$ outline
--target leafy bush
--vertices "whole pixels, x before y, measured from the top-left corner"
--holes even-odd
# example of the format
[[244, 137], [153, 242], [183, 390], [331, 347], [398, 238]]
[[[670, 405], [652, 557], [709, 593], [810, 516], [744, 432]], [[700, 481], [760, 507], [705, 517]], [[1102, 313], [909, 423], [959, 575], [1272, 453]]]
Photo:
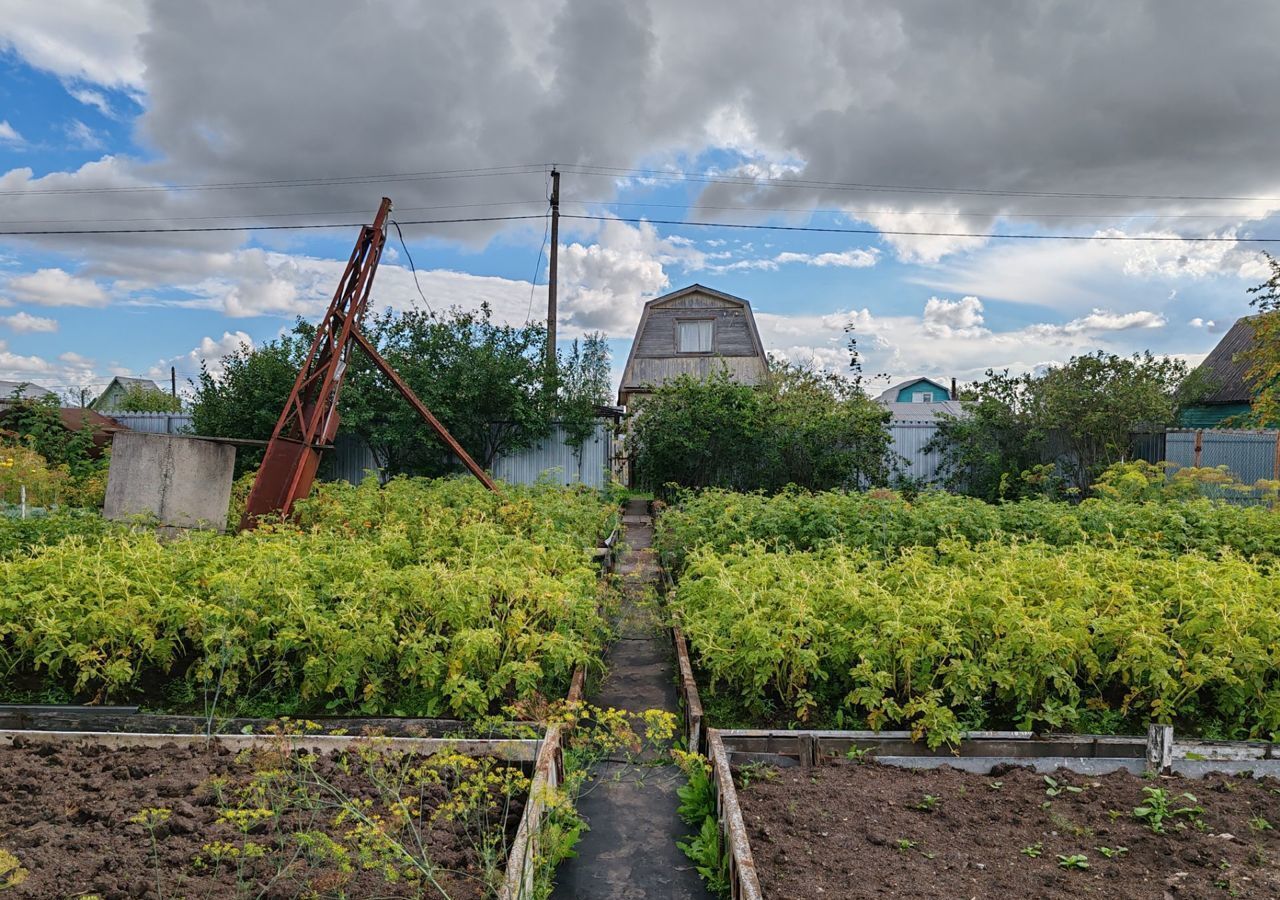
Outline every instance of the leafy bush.
[[35, 680], [64, 688], [79, 698], [102, 702], [133, 697], [179, 678], [227, 701], [229, 709], [250, 698], [274, 704], [273, 713], [345, 708], [370, 713], [481, 716], [516, 698], [564, 693], [575, 665], [598, 661], [604, 627], [598, 606], [598, 576], [588, 553], [610, 525], [612, 511], [599, 495], [583, 490], [507, 487], [501, 498], [466, 480], [428, 482], [400, 478], [382, 490], [373, 479], [360, 486], [326, 485], [300, 507], [297, 524], [276, 524], [235, 536], [199, 533], [165, 544], [150, 533], [117, 529], [95, 536], [79, 536], [0, 561], [0, 672], [7, 673], [0, 689]]
[[[788, 491], [771, 497], [714, 490], [684, 495], [678, 504], [665, 510], [658, 523], [656, 542], [678, 573], [690, 551], [703, 546], [723, 552], [754, 541], [772, 550], [811, 550], [836, 545], [889, 554], [906, 547], [929, 546], [957, 537], [972, 541], [1032, 539], [1063, 547], [1084, 543], [1132, 546], [1142, 552], [1198, 552], [1212, 556], [1226, 550], [1251, 558], [1270, 559], [1280, 555], [1280, 515], [1262, 506], [1238, 507], [1203, 499], [1169, 502], [1141, 499], [1146, 492], [1145, 481], [1135, 502], [1111, 497], [1090, 498], [1077, 505], [1039, 499], [994, 504], [940, 492], [925, 492], [911, 502], [887, 490], [857, 493]], [[1113, 480], [1124, 487], [1124, 477]]]
[[692, 551], [672, 601], [715, 702], [734, 702], [743, 714], [756, 720], [831, 721], [838, 711], [873, 728], [905, 725], [934, 745], [955, 740], [963, 730], [1002, 727], [1107, 730], [1158, 720], [1213, 736], [1276, 738], [1280, 733], [1280, 583], [1272, 565], [1253, 565], [1229, 551], [1215, 560], [1193, 552], [1179, 556], [1084, 544], [1055, 548], [1042, 542], [982, 543], [946, 538], [933, 547], [913, 547], [885, 557], [864, 548], [835, 547], [815, 552], [771, 552], [757, 543], [724, 555], [707, 548]]
[[853, 380], [774, 362], [764, 383], [758, 386], [737, 383], [723, 369], [702, 380], [685, 375], [667, 382], [638, 402], [628, 438], [637, 484], [658, 491], [670, 482], [683, 487], [714, 487], [775, 491], [792, 484], [814, 489], [884, 483], [889, 474], [888, 410], [868, 398]]

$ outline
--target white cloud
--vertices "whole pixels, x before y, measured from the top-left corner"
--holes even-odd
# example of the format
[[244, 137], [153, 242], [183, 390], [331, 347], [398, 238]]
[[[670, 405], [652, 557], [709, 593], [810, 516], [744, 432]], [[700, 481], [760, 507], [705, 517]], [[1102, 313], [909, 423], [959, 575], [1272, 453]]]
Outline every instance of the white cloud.
[[93, 280], [74, 276], [59, 268], [41, 268], [32, 273], [10, 278], [3, 287], [12, 297], [22, 302], [49, 307], [71, 306], [80, 307], [105, 306], [108, 301], [107, 295]]
[[580, 331], [599, 330], [612, 335], [631, 335], [645, 302], [671, 286], [665, 265], [678, 264], [690, 270], [705, 267], [705, 255], [685, 244], [673, 242], [660, 236], [651, 224], [645, 223], [635, 226], [609, 219], [594, 235], [591, 243], [570, 243], [560, 249], [558, 283], [562, 288], [562, 321]]
[[105, 146], [102, 138], [96, 131], [79, 119], [73, 119], [64, 125], [64, 131], [68, 139], [78, 148], [92, 150], [101, 149]]
[[864, 308], [820, 314], [786, 316], [758, 311], [756, 317], [766, 349], [792, 361], [813, 361], [836, 371], [846, 371], [848, 359], [846, 326], [852, 326], [866, 375], [884, 374], [883, 383], [918, 375], [968, 380], [980, 377], [988, 369], [1009, 369], [1015, 372], [1034, 371], [1046, 365], [1099, 349], [1130, 353], [1128, 345], [1111, 342], [1130, 329], [1155, 329], [1165, 324], [1163, 317], [1145, 310], [1120, 314], [1100, 309], [1064, 323], [1039, 323], [1003, 329], [993, 328], [986, 322], [981, 299], [969, 296], [958, 299], [929, 297], [920, 316], [903, 315], [879, 316]]
[[10, 48], [33, 66], [67, 78], [80, 79], [111, 87], [140, 88], [143, 81], [144, 66], [138, 52], [138, 39], [146, 27], [145, 0], [112, 0], [108, 4], [95, 0], [6, 0], [4, 14], [0, 19], [0, 48]]
[[24, 143], [23, 136], [6, 120], [0, 120], [0, 143], [15, 144], [20, 144]]
[[84, 368], [92, 368], [95, 364], [94, 360], [71, 351], [60, 353], [58, 359], [68, 365]]
[[[839, 252], [826, 252], [814, 254], [788, 251], [781, 252], [771, 257], [741, 259], [733, 262], [708, 264], [706, 269], [716, 272], [723, 272], [749, 270], [762, 270], [773, 271], [785, 264], [801, 264], [818, 267], [863, 268], [874, 266], [879, 259], [879, 251], [874, 248], [857, 248]], [[716, 260], [733, 257], [732, 252], [706, 254], [705, 260]]]
[[100, 91], [82, 87], [68, 87], [68, 93], [78, 102], [96, 109], [103, 115], [109, 118], [115, 118], [115, 113], [105, 95]]
[[6, 342], [0, 340], [0, 379], [9, 380], [21, 380], [49, 373], [54, 368], [49, 362], [38, 356], [26, 356], [14, 353], [9, 350]]
[[988, 333], [984, 326], [983, 304], [977, 297], [967, 296], [955, 301], [934, 297], [928, 298], [922, 318], [924, 331], [931, 335], [943, 337], [971, 337]]
[[921, 263], [935, 263], [949, 255], [978, 248], [986, 244], [989, 239], [982, 237], [961, 236], [966, 232], [981, 233], [990, 225], [991, 219], [976, 219], [956, 213], [951, 215], [938, 215], [936, 211], [905, 210], [901, 211], [858, 213], [855, 218], [868, 222], [884, 232], [900, 231], [911, 232], [949, 232], [949, 235], [905, 234], [884, 234], [883, 238], [896, 252], [897, 257], [904, 262]]
[[820, 267], [861, 268], [874, 266], [878, 259], [879, 251], [873, 248], [865, 249], [858, 248], [839, 252], [827, 252], [816, 254], [789, 252], [781, 252], [774, 258], [778, 264], [797, 263]]
[[52, 333], [58, 331], [58, 323], [55, 319], [35, 316], [29, 314], [23, 311], [12, 315], [0, 317], [0, 322], [12, 331], [20, 333]]
[[1091, 313], [1063, 324], [1038, 324], [1030, 326], [1028, 331], [1045, 336], [1082, 335], [1122, 331], [1141, 328], [1146, 329], [1163, 327], [1167, 321], [1163, 315], [1147, 310], [1138, 310], [1126, 313], [1117, 313], [1095, 308]]
[[197, 346], [187, 353], [168, 359], [162, 360], [148, 370], [145, 376], [157, 380], [169, 378], [171, 368], [194, 375], [200, 371], [203, 364], [215, 378], [224, 372], [224, 358], [240, 349], [244, 345], [254, 346], [250, 334], [240, 330], [232, 332], [226, 330], [220, 338], [206, 336], [202, 338]]

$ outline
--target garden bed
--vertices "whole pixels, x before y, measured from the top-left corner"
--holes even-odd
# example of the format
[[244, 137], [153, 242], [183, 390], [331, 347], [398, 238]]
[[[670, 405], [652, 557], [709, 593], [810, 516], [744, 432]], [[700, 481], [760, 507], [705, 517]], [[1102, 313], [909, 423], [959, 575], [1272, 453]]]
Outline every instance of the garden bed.
[[[736, 770], [738, 801], [761, 891], [768, 897], [862, 898], [896, 896], [931, 898], [978, 897], [1146, 897], [1280, 896], [1280, 781], [1211, 775], [1197, 780], [1169, 777], [1146, 779], [1123, 770], [1086, 776], [1061, 769], [1051, 775], [1003, 764], [985, 775], [946, 767], [921, 770], [869, 763], [846, 762], [812, 768], [747, 767]], [[1165, 819], [1158, 833], [1133, 811], [1152, 808], [1151, 791], [1163, 791], [1171, 810], [1187, 810]]]
[[[475, 898], [512, 895], [531, 883], [546, 792], [557, 784], [558, 733], [544, 741], [445, 741], [293, 735], [225, 737], [211, 742], [154, 735], [81, 735], [9, 732], [0, 743], [0, 887], [17, 886], [16, 896], [43, 897], [96, 894], [103, 898], [178, 896], [351, 896]], [[507, 872], [508, 848], [515, 862]]]

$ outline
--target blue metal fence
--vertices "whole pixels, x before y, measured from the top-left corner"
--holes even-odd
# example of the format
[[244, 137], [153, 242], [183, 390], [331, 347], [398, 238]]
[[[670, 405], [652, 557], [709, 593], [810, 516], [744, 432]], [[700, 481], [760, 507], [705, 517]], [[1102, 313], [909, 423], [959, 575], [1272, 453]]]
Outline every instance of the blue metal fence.
[[1165, 459], [1181, 467], [1199, 466], [1209, 468], [1225, 465], [1237, 480], [1245, 484], [1252, 484], [1261, 479], [1272, 479], [1280, 477], [1277, 467], [1277, 442], [1280, 432], [1273, 430], [1243, 430], [1221, 429], [1189, 430], [1169, 430], [1166, 434]]

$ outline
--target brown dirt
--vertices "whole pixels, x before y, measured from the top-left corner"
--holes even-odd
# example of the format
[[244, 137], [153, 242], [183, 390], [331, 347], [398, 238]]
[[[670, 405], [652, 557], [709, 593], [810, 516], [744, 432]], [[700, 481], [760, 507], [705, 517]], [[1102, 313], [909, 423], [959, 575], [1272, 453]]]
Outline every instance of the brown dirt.
[[[1001, 769], [986, 777], [948, 768], [926, 771], [844, 762], [820, 768], [750, 771], [739, 799], [764, 894], [770, 898], [1080, 898], [1280, 898], [1280, 780], [1214, 776], [1199, 781], [1176, 778], [1144, 779], [1124, 772], [1094, 777], [1059, 771], [1054, 778], [1085, 790], [1048, 798], [1044, 776], [1026, 768]], [[1161, 787], [1173, 795], [1190, 791], [1204, 808], [1202, 831], [1184, 816], [1162, 836], [1153, 833], [1130, 814], [1143, 801], [1143, 787]], [[1060, 868], [1058, 855], [1086, 854], [1088, 870]], [[1100, 846], [1129, 848], [1124, 857], [1105, 859]], [[932, 812], [915, 808], [926, 794], [939, 798]], [[1033, 858], [1019, 851], [1039, 843], [1042, 855]], [[1275, 827], [1267, 831], [1249, 819], [1261, 816]]]
[[[388, 784], [385, 760], [409, 766], [423, 758], [369, 753], [369, 758], [325, 756], [315, 763], [314, 771], [333, 791], [299, 779], [284, 782], [294, 790], [305, 789], [311, 802], [255, 801], [239, 793], [259, 772], [274, 768], [295, 774], [301, 771], [280, 754], [234, 753], [218, 743], [210, 747], [171, 744], [156, 748], [116, 749], [38, 745], [0, 748], [0, 891], [4, 896], [46, 898], [98, 896], [102, 900], [133, 898], [339, 897], [391, 897], [440, 896], [432, 889], [402, 880], [391, 883], [381, 870], [362, 868], [351, 836], [352, 822], [334, 823], [343, 798], [369, 802], [368, 812], [391, 820], [387, 789], [375, 787], [368, 773], [374, 770]], [[448, 819], [430, 823], [430, 813], [451, 796], [445, 787], [431, 783], [421, 790], [422, 824], [416, 830], [430, 859], [440, 867], [435, 876], [449, 898], [477, 898], [485, 896], [479, 828]], [[219, 810], [236, 806], [270, 806], [283, 811], [278, 824], [251, 826], [248, 834], [219, 819]], [[322, 832], [349, 849], [353, 871], [345, 872], [335, 856], [300, 851], [296, 831]], [[239, 865], [234, 861], [200, 865], [205, 846], [219, 840], [240, 848], [251, 842], [264, 848], [264, 856]], [[516, 829], [524, 801], [495, 805], [488, 820], [504, 848]], [[145, 808], [166, 808], [170, 819], [156, 828], [156, 851], [147, 828], [129, 820]], [[5, 891], [5, 850], [28, 872], [21, 884]], [[390, 830], [407, 845], [407, 831]]]

